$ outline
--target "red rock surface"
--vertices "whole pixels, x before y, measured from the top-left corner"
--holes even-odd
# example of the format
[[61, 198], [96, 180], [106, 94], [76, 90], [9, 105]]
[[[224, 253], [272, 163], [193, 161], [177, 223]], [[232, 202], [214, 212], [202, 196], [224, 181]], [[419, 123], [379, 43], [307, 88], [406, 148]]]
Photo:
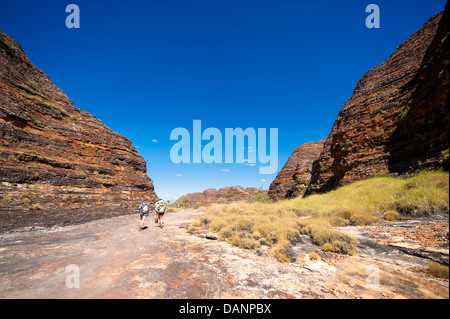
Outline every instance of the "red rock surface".
[[310, 182], [312, 165], [313, 161], [316, 160], [322, 151], [325, 140], [321, 140], [316, 142], [309, 142], [301, 145], [296, 148], [286, 163], [277, 175], [273, 182], [271, 183], [268, 194], [272, 199], [277, 200], [294, 197], [302, 196]]
[[322, 192], [359, 180], [371, 177], [377, 174], [401, 174], [411, 172], [419, 169], [444, 167], [448, 168], [448, 162], [442, 161], [442, 151], [448, 149], [449, 111], [448, 89], [449, 81], [448, 70], [449, 48], [448, 42], [449, 8], [448, 3], [444, 11], [434, 16], [400, 46], [385, 62], [366, 73], [358, 83], [351, 98], [347, 101], [340, 112], [328, 137], [325, 142], [323, 151], [314, 163], [311, 181], [307, 193]]
[[153, 185], [147, 173], [146, 163], [127, 138], [111, 130], [102, 122], [94, 116], [75, 107], [70, 99], [40, 70], [33, 65], [18, 44], [0, 30], [0, 231], [23, 227], [47, 226], [78, 222], [135, 211], [139, 201], [156, 199]]

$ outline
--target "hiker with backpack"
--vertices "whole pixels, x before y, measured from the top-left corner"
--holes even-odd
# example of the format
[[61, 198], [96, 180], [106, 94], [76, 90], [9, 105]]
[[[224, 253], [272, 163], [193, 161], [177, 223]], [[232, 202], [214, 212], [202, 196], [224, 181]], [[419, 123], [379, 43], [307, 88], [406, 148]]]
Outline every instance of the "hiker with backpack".
[[140, 223], [139, 230], [141, 230], [143, 229], [145, 220], [149, 213], [150, 209], [150, 204], [148, 203], [142, 203], [139, 208], [140, 216]]
[[155, 222], [155, 224], [156, 222], [161, 229], [164, 225], [164, 215], [166, 211], [166, 207], [164, 201], [162, 200], [158, 200], [155, 204], [155, 206], [154, 210], [156, 217]]

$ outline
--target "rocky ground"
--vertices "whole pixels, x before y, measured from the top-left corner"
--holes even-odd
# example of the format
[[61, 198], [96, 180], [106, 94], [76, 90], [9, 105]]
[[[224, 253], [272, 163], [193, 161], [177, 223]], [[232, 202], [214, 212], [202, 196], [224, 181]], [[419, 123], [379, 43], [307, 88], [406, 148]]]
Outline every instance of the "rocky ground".
[[[417, 269], [426, 267], [432, 260], [448, 264], [448, 220], [429, 220], [396, 222], [364, 227], [349, 227], [341, 230], [349, 232], [358, 237], [361, 243], [360, 253], [353, 257], [323, 253], [319, 247], [308, 241], [294, 248], [297, 255], [296, 263], [282, 264], [275, 260], [268, 248], [258, 253], [237, 248], [223, 242], [208, 239], [187, 232], [187, 228], [194, 218], [202, 214], [200, 210], [186, 210], [181, 212], [168, 214], [166, 218], [166, 226], [162, 229], [155, 227], [152, 220], [148, 220], [146, 229], [138, 231], [138, 216], [128, 215], [93, 221], [85, 224], [0, 234], [0, 298], [189, 298], [193, 299], [214, 298], [430, 298], [449, 298], [448, 280], [436, 279]], [[432, 243], [417, 241], [414, 232], [427, 227], [436, 229], [436, 239]], [[71, 264], [79, 268], [79, 288], [68, 288], [66, 281], [74, 274]], [[311, 260], [309, 252], [317, 252], [321, 260]]]

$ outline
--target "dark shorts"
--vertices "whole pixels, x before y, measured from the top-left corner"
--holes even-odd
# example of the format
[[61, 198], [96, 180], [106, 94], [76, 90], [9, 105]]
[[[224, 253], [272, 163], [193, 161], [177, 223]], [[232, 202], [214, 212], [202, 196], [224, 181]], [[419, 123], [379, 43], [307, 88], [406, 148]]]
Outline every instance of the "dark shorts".
[[145, 213], [141, 211], [140, 214], [141, 219], [143, 216], [148, 217], [148, 212]]

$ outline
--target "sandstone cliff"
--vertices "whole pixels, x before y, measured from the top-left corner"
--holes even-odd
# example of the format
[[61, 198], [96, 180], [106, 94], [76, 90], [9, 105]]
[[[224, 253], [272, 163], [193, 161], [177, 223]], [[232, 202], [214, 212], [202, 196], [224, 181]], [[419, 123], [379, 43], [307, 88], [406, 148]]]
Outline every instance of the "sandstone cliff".
[[301, 145], [296, 148], [286, 163], [277, 175], [273, 182], [271, 183], [268, 194], [272, 199], [277, 200], [294, 197], [302, 196], [310, 183], [312, 165], [313, 161], [317, 159], [321, 151], [322, 151], [325, 140], [321, 140], [316, 142], [309, 142]]
[[442, 153], [448, 152], [449, 108], [448, 92], [449, 78], [448, 71], [449, 49], [448, 41], [449, 13], [448, 3], [445, 11], [432, 17], [427, 23], [402, 44], [396, 50], [385, 62], [366, 73], [358, 83], [351, 98], [347, 101], [340, 112], [328, 137], [325, 142], [323, 151], [313, 165], [311, 182], [306, 194], [327, 191], [341, 185], [380, 174], [402, 174], [426, 168], [439, 168], [446, 165]]
[[47, 226], [78, 222], [134, 211], [139, 201], [157, 199], [153, 185], [147, 173], [146, 164], [128, 139], [113, 131], [94, 116], [75, 107], [66, 95], [52, 83], [46, 75], [32, 64], [18, 44], [12, 39], [0, 31], [0, 231], [15, 228], [37, 226]]
[[228, 203], [236, 201], [248, 200], [252, 200], [259, 194], [267, 194], [267, 191], [262, 191], [256, 187], [248, 187], [244, 189], [242, 186], [231, 186], [229, 187], [223, 187], [218, 190], [214, 188], [208, 189], [202, 192], [189, 193], [181, 197], [174, 202], [174, 206], [190, 207], [200, 204], [225, 203]]

